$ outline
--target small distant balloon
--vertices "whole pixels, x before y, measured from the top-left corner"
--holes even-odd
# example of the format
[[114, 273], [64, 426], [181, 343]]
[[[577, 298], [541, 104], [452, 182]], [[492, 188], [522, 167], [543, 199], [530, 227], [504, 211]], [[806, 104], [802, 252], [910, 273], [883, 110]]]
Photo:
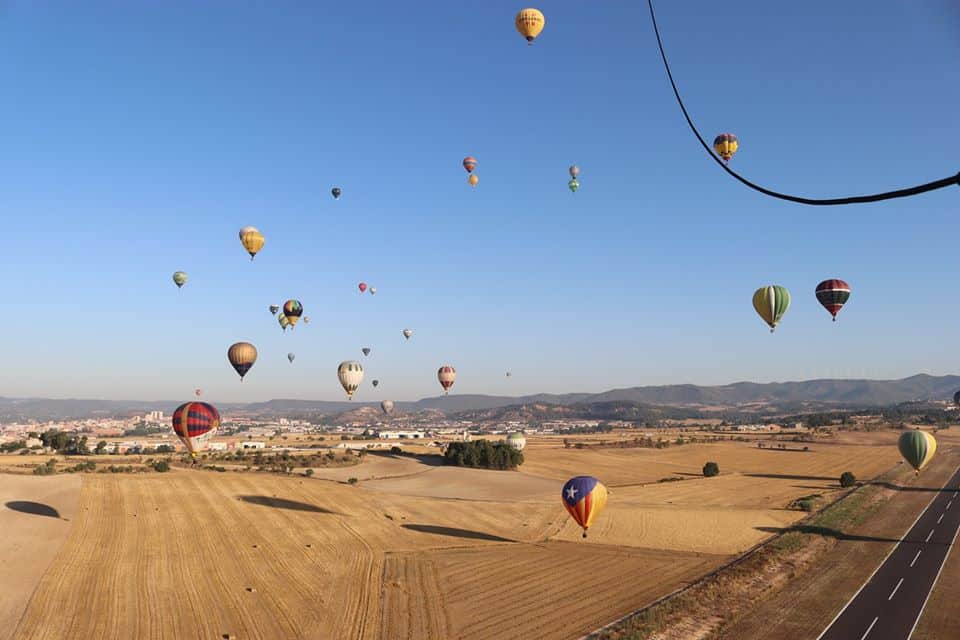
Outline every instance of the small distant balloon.
[[574, 193], [579, 189], [580, 185], [577, 179], [573, 178], [575, 179], [571, 179], [568, 183], [568, 188]]
[[574, 164], [569, 167], [569, 172], [570, 176], [574, 179], [578, 178], [580, 172], [580, 168], [576, 165]]
[[517, 30], [527, 41], [530, 46], [542, 31], [545, 25], [545, 18], [542, 12], [534, 8], [524, 8], [516, 15], [515, 22], [515, 26]]
[[248, 226], [242, 228], [240, 232], [240, 239], [243, 246], [250, 255], [252, 261], [257, 253], [261, 250], [265, 243], [265, 239], [261, 232], [256, 227]]
[[372, 382], [373, 387], [377, 387], [379, 385], [379, 381], [378, 379], [374, 379]]
[[310, 323], [310, 318], [307, 316], [303, 316], [303, 322], [306, 324]]
[[293, 362], [296, 356], [295, 357], [295, 353], [291, 352], [287, 354], [288, 361], [291, 363]]
[[371, 350], [369, 347], [365, 347], [361, 349], [361, 350], [364, 356], [368, 356], [370, 354]]
[[393, 411], [394, 405], [393, 401], [389, 400], [383, 400], [380, 404], [382, 410], [386, 415], [390, 415]]
[[462, 165], [468, 173], [472, 173], [475, 168], [476, 168], [477, 164], [477, 160], [471, 156], [464, 158]]
[[403, 335], [408, 341], [413, 334], [413, 331], [410, 329], [404, 329], [402, 332]]
[[478, 175], [472, 174], [468, 177], [468, 182], [472, 187], [476, 187], [479, 181]]
[[456, 371], [452, 366], [444, 365], [438, 369], [438, 379], [444, 391], [445, 395], [448, 394], [449, 390], [454, 384], [456, 377]]
[[230, 346], [228, 350], [228, 359], [230, 363], [239, 375], [242, 381], [244, 377], [248, 372], [255, 362], [257, 358], [257, 351], [253, 344], [246, 342], [238, 342]]
[[506, 377], [511, 377], [512, 375], [513, 374], [509, 371], [506, 372]]
[[276, 315], [280, 308], [278, 305], [271, 305], [270, 304], [269, 309], [272, 315]]
[[352, 400], [352, 396], [358, 388], [363, 379], [364, 374], [362, 366], [359, 362], [353, 361], [344, 361], [338, 367], [338, 378], [346, 393], [347, 391], [348, 399]]
[[182, 271], [177, 271], [173, 273], [172, 279], [178, 288], [182, 288], [182, 286], [186, 283], [188, 278], [186, 273]]
[[367, 285], [365, 282], [361, 282], [357, 285], [361, 293], [364, 293], [367, 289]]
[[288, 320], [291, 327], [293, 329], [303, 313], [303, 307], [300, 301], [295, 299], [285, 301], [283, 308], [284, 315]]
[[715, 138], [714, 143], [714, 150], [725, 162], [729, 162], [738, 150], [738, 139], [734, 134], [728, 133], [722, 133]]
[[198, 388], [196, 388], [194, 392], [196, 397], [200, 397], [202, 393], [202, 389]]
[[331, 193], [334, 198], [334, 199], [338, 199], [341, 195], [342, 191], [339, 187], [335, 187], [331, 189]]
[[370, 287], [370, 289], [369, 290], [371, 295], [375, 295], [375, 294], [377, 290], [375, 287]]
[[285, 315], [281, 313], [278, 317], [279, 326], [280, 325], [284, 332], [289, 325], [290, 327], [290, 321]]

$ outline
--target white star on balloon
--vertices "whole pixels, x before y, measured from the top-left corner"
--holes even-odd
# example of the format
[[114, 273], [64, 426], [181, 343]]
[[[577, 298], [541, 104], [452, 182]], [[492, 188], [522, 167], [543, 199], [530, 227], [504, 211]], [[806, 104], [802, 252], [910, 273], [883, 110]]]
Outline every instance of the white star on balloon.
[[575, 500], [577, 491], [576, 487], [571, 486], [567, 491], [567, 496], [569, 500]]

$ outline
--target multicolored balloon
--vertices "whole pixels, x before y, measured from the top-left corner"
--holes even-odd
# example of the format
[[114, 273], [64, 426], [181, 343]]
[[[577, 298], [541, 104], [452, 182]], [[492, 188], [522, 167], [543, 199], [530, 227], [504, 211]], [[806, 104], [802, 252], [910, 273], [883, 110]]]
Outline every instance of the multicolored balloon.
[[524, 8], [516, 15], [515, 22], [515, 26], [517, 30], [527, 41], [530, 46], [535, 39], [542, 31], [545, 25], [545, 18], [542, 12], [534, 8]]
[[281, 313], [278, 317], [278, 321], [280, 325], [284, 332], [289, 325], [290, 327], [290, 321], [285, 315]]
[[477, 164], [477, 160], [472, 156], [468, 156], [462, 162], [463, 166], [468, 173], [472, 173], [475, 168], [476, 168]]
[[820, 303], [832, 316], [834, 323], [838, 313], [850, 297], [851, 291], [850, 287], [845, 281], [838, 279], [829, 279], [823, 281], [817, 285], [815, 292], [816, 297]]
[[362, 366], [359, 362], [353, 361], [344, 361], [338, 367], [338, 378], [346, 393], [347, 391], [348, 399], [352, 400], [352, 396], [358, 388], [363, 379], [364, 375]]
[[192, 457], [196, 458], [198, 452], [206, 449], [210, 440], [220, 425], [220, 415], [218, 411], [213, 405], [202, 402], [189, 402], [179, 406], [173, 413], [172, 420], [173, 429]]
[[257, 350], [251, 343], [245, 342], [238, 342], [230, 346], [227, 354], [229, 362], [240, 376], [241, 382], [255, 362], [257, 358]]
[[188, 278], [186, 273], [181, 271], [177, 271], [173, 273], [172, 278], [178, 289], [183, 287], [182, 286], [186, 283]]
[[753, 305], [756, 311], [770, 327], [772, 334], [789, 307], [790, 303], [790, 294], [786, 288], [778, 285], [770, 285], [759, 288], [753, 295]]
[[299, 300], [291, 299], [284, 303], [283, 308], [283, 314], [288, 320], [291, 327], [293, 329], [303, 313], [303, 307]]
[[392, 413], [394, 406], [394, 402], [390, 400], [383, 400], [380, 404], [382, 410], [384, 414], [389, 415]]
[[568, 188], [574, 193], [578, 190], [580, 185], [577, 179], [571, 179], [568, 183]]
[[444, 365], [439, 368], [438, 373], [438, 379], [444, 391], [445, 395], [448, 395], [449, 390], [454, 384], [456, 377], [456, 371], [452, 366]]
[[244, 248], [251, 255], [251, 262], [257, 253], [261, 250], [265, 243], [265, 238], [257, 228], [250, 226], [240, 229], [240, 240]]
[[194, 392], [196, 397], [200, 397], [202, 393], [202, 389], [198, 388], [196, 388]]
[[361, 293], [365, 292], [367, 288], [367, 284], [365, 282], [361, 282], [357, 285]]
[[587, 531], [607, 503], [607, 489], [599, 480], [591, 476], [578, 476], [572, 478], [565, 483], [562, 490], [562, 498], [564, 506], [572, 518], [583, 530], [583, 538], [587, 538]]
[[331, 189], [331, 193], [335, 200], [339, 198], [342, 192], [342, 191], [339, 187], [335, 187]]
[[902, 433], [898, 442], [899, 451], [903, 457], [915, 470], [917, 474], [930, 462], [937, 448], [936, 440], [931, 433], [917, 429]]
[[716, 153], [726, 162], [730, 161], [738, 149], [738, 139], [734, 134], [728, 133], [722, 133], [715, 138], [713, 147]]

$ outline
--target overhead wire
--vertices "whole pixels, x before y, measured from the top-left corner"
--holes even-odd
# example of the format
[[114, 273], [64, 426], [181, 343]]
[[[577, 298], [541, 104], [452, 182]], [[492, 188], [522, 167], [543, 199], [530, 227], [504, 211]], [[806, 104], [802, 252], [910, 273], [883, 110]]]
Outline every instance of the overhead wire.
[[696, 127], [685, 106], [674, 79], [664, 48], [654, 10], [653, 0], [647, 0], [655, 35], [662, 60], [674, 94], [687, 123], [701, 145], [719, 166], [731, 176], [746, 186], [768, 196], [800, 204], [824, 206], [869, 203], [918, 195], [953, 185], [960, 185], [960, 171], [955, 175], [912, 187], [874, 194], [822, 199], [790, 195], [769, 189], [755, 183], [740, 175], [715, 155]]

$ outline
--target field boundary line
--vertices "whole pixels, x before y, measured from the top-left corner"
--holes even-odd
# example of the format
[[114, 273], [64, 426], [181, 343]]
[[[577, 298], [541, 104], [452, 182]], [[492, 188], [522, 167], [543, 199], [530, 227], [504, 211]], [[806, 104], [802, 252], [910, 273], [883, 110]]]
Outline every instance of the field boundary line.
[[[745, 551], [740, 555], [686, 585], [675, 590], [585, 635], [581, 636], [578, 640], [596, 640], [597, 634], [612, 628], [629, 619], [641, 614], [658, 605], [703, 584], [728, 569], [738, 565], [750, 558], [758, 551], [778, 540], [787, 533], [791, 532], [792, 527], [783, 530], [767, 539], [756, 544]], [[898, 468], [903, 463], [899, 462], [883, 472], [847, 491], [823, 507], [815, 513], [810, 514], [796, 523], [797, 524], [807, 521], [829, 509], [868, 486], [872, 486], [880, 479]]]

